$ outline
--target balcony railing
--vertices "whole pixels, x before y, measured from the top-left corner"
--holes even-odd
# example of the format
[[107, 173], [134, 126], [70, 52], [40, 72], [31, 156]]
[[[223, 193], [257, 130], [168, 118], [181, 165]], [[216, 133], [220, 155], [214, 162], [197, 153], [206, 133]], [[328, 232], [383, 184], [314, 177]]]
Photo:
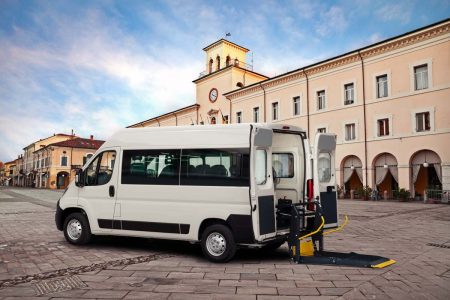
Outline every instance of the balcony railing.
[[[233, 61], [235, 62], [231, 62], [224, 67], [227, 67], [233, 65], [237, 67], [251, 71], [253, 71], [253, 66], [244, 62], [237, 60]], [[200, 78], [216, 71], [218, 71], [218, 69], [214, 69], [213, 67], [213, 69], [210, 73], [209, 70], [206, 70], [200, 73], [199, 74], [199, 78]]]

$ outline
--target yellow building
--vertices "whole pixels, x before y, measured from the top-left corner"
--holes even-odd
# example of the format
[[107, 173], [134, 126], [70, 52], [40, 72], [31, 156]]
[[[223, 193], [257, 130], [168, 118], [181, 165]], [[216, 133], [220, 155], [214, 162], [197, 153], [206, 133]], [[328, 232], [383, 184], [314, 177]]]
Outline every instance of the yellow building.
[[292, 71], [270, 78], [254, 72], [252, 67], [245, 62], [248, 49], [223, 39], [205, 47], [205, 71], [194, 81], [196, 88], [196, 104], [141, 122], [128, 127], [254, 122], [267, 122], [291, 124], [304, 128], [309, 138], [313, 138], [317, 132], [331, 132], [337, 134], [336, 165], [338, 169], [336, 180], [347, 194], [367, 186], [378, 189], [382, 194], [391, 196], [394, 190], [404, 188], [410, 191], [412, 197], [422, 198], [427, 196], [429, 191], [450, 190], [450, 104], [450, 20], [446, 20], [325, 60], [303, 67], [294, 66]]
[[16, 167], [16, 160], [4, 163], [4, 176], [5, 176], [3, 184], [7, 186], [11, 186], [15, 185], [13, 183], [14, 174]]
[[58, 142], [76, 138], [74, 134], [70, 135], [61, 133], [58, 133], [43, 139], [38, 140], [23, 148], [24, 151], [23, 158], [18, 166], [19, 172], [17, 185], [22, 186], [33, 187], [36, 183], [36, 167], [37, 161], [34, 152], [50, 144]]
[[35, 163], [34, 167], [35, 171], [35, 187], [41, 188], [60, 189], [65, 189], [74, 177], [77, 169], [81, 168], [85, 163], [105, 141], [94, 140], [92, 135], [89, 139], [81, 138], [77, 137], [70, 139], [46, 145], [33, 152], [35, 159]]

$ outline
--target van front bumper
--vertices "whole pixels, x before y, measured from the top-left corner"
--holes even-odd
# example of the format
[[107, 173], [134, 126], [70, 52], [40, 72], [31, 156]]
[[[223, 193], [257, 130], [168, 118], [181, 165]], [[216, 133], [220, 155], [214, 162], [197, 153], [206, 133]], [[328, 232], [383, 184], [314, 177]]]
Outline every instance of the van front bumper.
[[55, 221], [57, 229], [61, 231], [63, 230], [63, 225], [62, 214], [63, 212], [59, 205], [59, 199], [56, 206], [55, 219]]

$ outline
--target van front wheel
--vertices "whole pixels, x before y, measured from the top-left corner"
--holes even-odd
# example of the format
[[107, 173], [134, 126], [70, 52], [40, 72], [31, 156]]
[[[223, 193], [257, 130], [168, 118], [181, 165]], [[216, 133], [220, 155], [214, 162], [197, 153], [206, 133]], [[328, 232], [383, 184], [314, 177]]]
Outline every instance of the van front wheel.
[[217, 262], [224, 262], [228, 261], [233, 258], [236, 252], [236, 246], [233, 235], [231, 231], [227, 226], [221, 224], [218, 224], [207, 227], [202, 234], [201, 243], [202, 250], [204, 254], [210, 261]]
[[89, 242], [91, 238], [91, 234], [88, 221], [85, 215], [78, 213], [73, 213], [68, 216], [64, 221], [64, 226], [63, 228], [65, 237], [68, 242], [73, 244], [80, 245], [85, 244]]

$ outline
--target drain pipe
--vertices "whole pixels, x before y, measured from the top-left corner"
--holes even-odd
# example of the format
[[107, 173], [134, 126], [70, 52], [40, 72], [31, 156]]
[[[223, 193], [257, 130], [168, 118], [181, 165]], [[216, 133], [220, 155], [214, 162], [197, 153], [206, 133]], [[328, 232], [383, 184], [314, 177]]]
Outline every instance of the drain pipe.
[[229, 115], [228, 124], [231, 124], [232, 122], [232, 102], [230, 98], [228, 97], [230, 96], [225, 96], [226, 99], [229, 100]]
[[364, 142], [365, 162], [365, 186], [368, 186], [368, 163], [367, 152], [368, 154], [367, 145], [367, 134], [366, 113], [366, 103], [365, 82], [365, 75], [364, 62], [362, 57], [360, 51], [358, 51], [358, 55], [361, 61], [362, 80], [363, 104], [363, 114], [364, 134]]
[[306, 79], [306, 97], [307, 115], [307, 137], [310, 138], [310, 122], [309, 105], [309, 79], [307, 74], [305, 70], [304, 69], [302, 70], [305, 75]]
[[175, 126], [178, 126], [178, 121], [177, 114], [175, 113], [173, 113], [175, 117], [175, 122], [176, 122]]
[[263, 86], [261, 82], [260, 84], [259, 84], [261, 88], [263, 91], [263, 100], [264, 112], [263, 117], [264, 115], [264, 124], [266, 121], [266, 91]]

